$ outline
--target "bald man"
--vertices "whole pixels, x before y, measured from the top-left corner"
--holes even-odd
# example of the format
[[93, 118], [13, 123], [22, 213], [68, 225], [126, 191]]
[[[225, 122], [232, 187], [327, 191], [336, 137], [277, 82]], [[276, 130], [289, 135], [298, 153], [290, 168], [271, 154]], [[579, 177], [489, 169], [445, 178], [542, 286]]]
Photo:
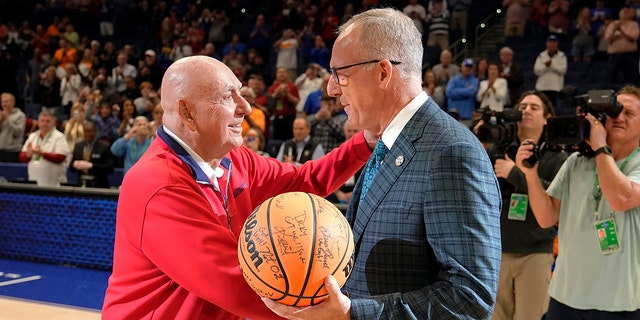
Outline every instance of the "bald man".
[[125, 176], [120, 194], [117, 217], [113, 272], [110, 278], [103, 309], [102, 319], [278, 319], [276, 315], [267, 309], [243, 278], [237, 257], [238, 240], [243, 223], [253, 209], [267, 199], [283, 192], [302, 191], [326, 196], [345, 182], [367, 161], [376, 139], [371, 132], [359, 133], [339, 148], [321, 159], [297, 167], [260, 156], [243, 146], [242, 127], [243, 118], [252, 110], [240, 94], [241, 84], [229, 68], [215, 59], [205, 56], [193, 56], [178, 60], [168, 68], [162, 83], [163, 126], [158, 129], [157, 137], [147, 151]]

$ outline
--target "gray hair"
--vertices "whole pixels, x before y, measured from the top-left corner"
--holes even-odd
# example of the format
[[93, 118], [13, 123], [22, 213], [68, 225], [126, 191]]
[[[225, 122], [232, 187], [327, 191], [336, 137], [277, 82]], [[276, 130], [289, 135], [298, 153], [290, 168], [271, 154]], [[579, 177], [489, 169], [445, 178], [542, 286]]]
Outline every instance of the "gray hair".
[[421, 36], [410, 17], [397, 10], [389, 8], [373, 9], [361, 13], [354, 16], [343, 25], [338, 28], [338, 35], [360, 27], [356, 44], [360, 48], [354, 48], [353, 55], [363, 61], [374, 59], [385, 59], [401, 62], [396, 67], [402, 78], [415, 81], [421, 84], [422, 70], [423, 48]]

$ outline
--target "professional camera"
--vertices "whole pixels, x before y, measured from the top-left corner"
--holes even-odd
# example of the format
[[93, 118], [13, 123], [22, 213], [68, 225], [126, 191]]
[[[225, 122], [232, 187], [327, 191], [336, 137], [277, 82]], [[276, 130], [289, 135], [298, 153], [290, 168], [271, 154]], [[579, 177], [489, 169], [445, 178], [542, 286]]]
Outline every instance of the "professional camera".
[[522, 120], [522, 112], [515, 109], [506, 109], [502, 112], [494, 111], [488, 108], [483, 108], [479, 110], [481, 113], [481, 119], [485, 123], [479, 127], [476, 135], [481, 142], [497, 144], [507, 144], [515, 140], [516, 130], [515, 122]]
[[589, 137], [590, 129], [590, 123], [585, 117], [587, 113], [590, 113], [604, 125], [607, 117], [616, 118], [622, 110], [622, 106], [617, 102], [615, 93], [611, 90], [590, 90], [587, 94], [574, 97], [575, 106], [577, 111], [577, 116], [570, 116], [551, 118], [547, 119], [546, 132], [546, 144], [558, 146], [564, 150], [577, 151], [582, 155], [587, 156], [593, 156], [593, 151], [585, 141]]

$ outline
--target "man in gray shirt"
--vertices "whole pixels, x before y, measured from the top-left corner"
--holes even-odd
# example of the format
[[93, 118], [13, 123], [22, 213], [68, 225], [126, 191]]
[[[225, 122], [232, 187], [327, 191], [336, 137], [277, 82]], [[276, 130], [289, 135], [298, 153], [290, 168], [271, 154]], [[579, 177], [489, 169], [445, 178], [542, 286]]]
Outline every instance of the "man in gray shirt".
[[15, 107], [15, 97], [12, 93], [1, 93], [1, 103], [2, 109], [0, 112], [0, 162], [18, 162], [18, 156], [23, 144], [25, 127], [26, 116], [20, 109]]

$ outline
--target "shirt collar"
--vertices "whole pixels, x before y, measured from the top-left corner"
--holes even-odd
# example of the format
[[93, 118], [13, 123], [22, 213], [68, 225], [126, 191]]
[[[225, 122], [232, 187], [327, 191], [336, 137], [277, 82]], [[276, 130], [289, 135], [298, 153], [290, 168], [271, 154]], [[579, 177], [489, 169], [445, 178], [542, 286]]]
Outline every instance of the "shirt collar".
[[429, 97], [425, 91], [423, 91], [412, 99], [407, 106], [406, 106], [397, 114], [384, 131], [381, 138], [389, 150], [390, 150], [407, 123], [424, 103], [428, 100]]
[[[207, 180], [212, 181], [215, 186], [219, 189], [217, 178], [222, 177], [224, 170], [219, 167], [213, 168], [206, 162], [191, 148], [180, 138], [166, 127], [162, 126], [159, 130], [159, 136], [188, 164], [194, 169], [195, 177], [198, 182], [208, 182]], [[173, 141], [166, 141], [168, 140], [162, 137], [165, 135], [176, 143], [171, 143]], [[227, 160], [226, 158], [223, 158], [222, 165], [224, 166]], [[200, 170], [200, 172], [194, 168], [194, 163]], [[176, 142], [180, 148], [177, 149]], [[206, 176], [206, 181], [202, 175]]]

